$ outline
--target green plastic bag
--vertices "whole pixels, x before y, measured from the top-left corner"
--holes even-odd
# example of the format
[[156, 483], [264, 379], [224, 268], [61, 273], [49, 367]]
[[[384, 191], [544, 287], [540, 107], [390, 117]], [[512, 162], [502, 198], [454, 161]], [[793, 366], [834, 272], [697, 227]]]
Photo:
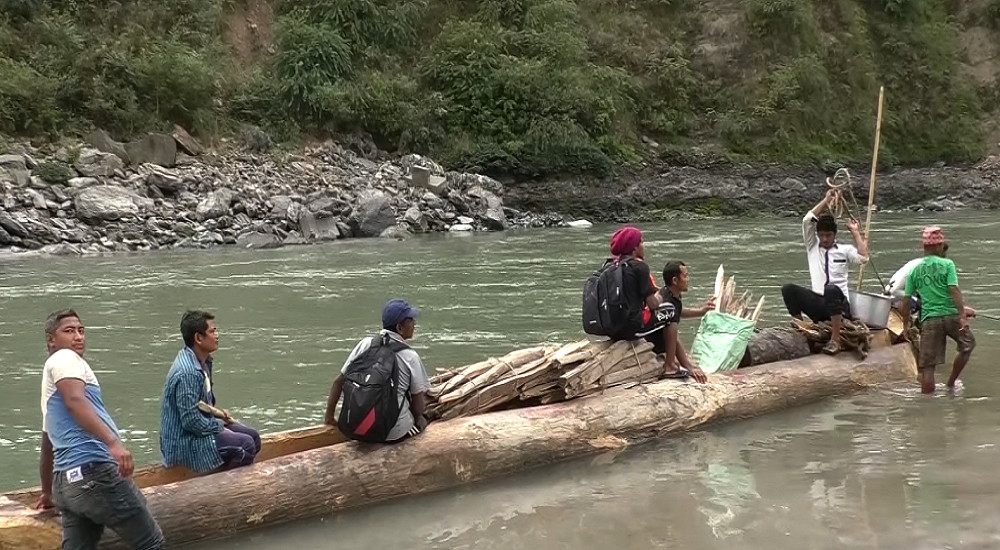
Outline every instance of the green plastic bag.
[[752, 320], [744, 319], [728, 314], [714, 311], [710, 311], [703, 316], [691, 350], [691, 355], [696, 365], [700, 367], [704, 372], [709, 373], [728, 371], [736, 369], [744, 356], [748, 344], [752, 336], [755, 324]]

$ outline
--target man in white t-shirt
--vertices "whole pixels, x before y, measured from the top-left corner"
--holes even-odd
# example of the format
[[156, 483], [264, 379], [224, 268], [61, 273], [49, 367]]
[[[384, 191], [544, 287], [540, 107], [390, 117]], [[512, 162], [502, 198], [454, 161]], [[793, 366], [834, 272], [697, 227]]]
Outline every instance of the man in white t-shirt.
[[861, 236], [858, 222], [852, 218], [847, 224], [856, 246], [841, 244], [836, 239], [838, 229], [836, 219], [830, 214], [819, 215], [839, 199], [838, 190], [830, 189], [822, 201], [806, 214], [802, 221], [802, 233], [806, 250], [811, 282], [811, 289], [788, 283], [781, 288], [784, 303], [790, 315], [801, 320], [803, 312], [814, 322], [831, 321], [831, 338], [822, 351], [832, 355], [840, 351], [840, 333], [843, 316], [851, 317], [848, 289], [849, 266], [868, 263], [868, 248], [866, 240]]
[[85, 349], [84, 325], [75, 311], [68, 309], [52, 313], [45, 322], [46, 338], [49, 357], [44, 366], [41, 388], [42, 440], [40, 467], [42, 491], [37, 508], [57, 507], [62, 514], [63, 550], [96, 550], [105, 527], [111, 528], [131, 548], [142, 550], [159, 550], [165, 547], [160, 528], [147, 509], [145, 499], [131, 478], [134, 466], [131, 454], [121, 441], [116, 425], [106, 410], [97, 378], [83, 356]]

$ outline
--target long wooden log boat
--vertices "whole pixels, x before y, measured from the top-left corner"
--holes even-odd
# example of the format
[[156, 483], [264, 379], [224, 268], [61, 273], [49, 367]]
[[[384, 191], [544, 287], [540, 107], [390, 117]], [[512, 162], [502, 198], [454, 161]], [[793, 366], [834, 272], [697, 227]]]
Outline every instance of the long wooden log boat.
[[[431, 424], [421, 436], [397, 445], [377, 445], [348, 442], [332, 427], [312, 427], [265, 436], [259, 461], [250, 467], [199, 477], [177, 468], [151, 468], [137, 471], [135, 476], [171, 548], [208, 539], [223, 539], [254, 528], [333, 513], [407, 495], [430, 492], [592, 454], [617, 451], [660, 436], [691, 430], [711, 423], [751, 417], [889, 383], [916, 380], [916, 361], [908, 343], [876, 348], [863, 360], [846, 353], [836, 357], [812, 355], [794, 360], [775, 362], [710, 376], [707, 385], [669, 380], [629, 387], [618, 387], [599, 394], [554, 404], [506, 410]], [[60, 547], [60, 526], [57, 514], [32, 510], [38, 488], [0, 494], [0, 550], [54, 550]], [[101, 548], [122, 548], [121, 542], [108, 532]]]

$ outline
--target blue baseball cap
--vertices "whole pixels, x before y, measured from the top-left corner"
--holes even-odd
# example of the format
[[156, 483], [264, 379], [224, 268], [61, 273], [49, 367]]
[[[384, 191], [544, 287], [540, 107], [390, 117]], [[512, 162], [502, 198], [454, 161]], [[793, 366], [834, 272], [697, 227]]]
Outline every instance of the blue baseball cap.
[[406, 300], [400, 299], [392, 299], [385, 304], [382, 311], [382, 326], [386, 329], [395, 330], [396, 326], [407, 318], [417, 318], [419, 314], [418, 310], [410, 305]]

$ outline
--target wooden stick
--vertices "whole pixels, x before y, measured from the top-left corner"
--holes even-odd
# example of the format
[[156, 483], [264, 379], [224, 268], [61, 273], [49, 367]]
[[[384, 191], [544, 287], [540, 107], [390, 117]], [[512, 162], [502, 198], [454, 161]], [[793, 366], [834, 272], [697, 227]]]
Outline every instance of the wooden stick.
[[[867, 241], [869, 248], [869, 254], [871, 254], [871, 248], [870, 229], [876, 184], [876, 172], [878, 155], [880, 143], [880, 133], [882, 120], [884, 96], [884, 86], [880, 86], [877, 114], [875, 138], [874, 142], [873, 157], [870, 178], [869, 198], [865, 229], [862, 237]], [[858, 277], [857, 290], [861, 290], [864, 277], [865, 268], [865, 264], [861, 264]]]

